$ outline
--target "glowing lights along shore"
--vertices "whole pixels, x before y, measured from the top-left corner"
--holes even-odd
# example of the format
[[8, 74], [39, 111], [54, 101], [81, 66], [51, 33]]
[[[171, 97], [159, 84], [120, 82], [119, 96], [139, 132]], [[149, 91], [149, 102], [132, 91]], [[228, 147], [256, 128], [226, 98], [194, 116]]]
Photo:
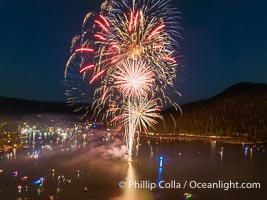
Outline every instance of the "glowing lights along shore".
[[[74, 36], [71, 47], [71, 55], [66, 66], [65, 75], [69, 88], [66, 92], [69, 103], [83, 103], [90, 98], [90, 88], [95, 87], [93, 106], [94, 110], [94, 116], [99, 120], [106, 120], [111, 125], [116, 128], [116, 132], [124, 133], [126, 138], [128, 153], [128, 160], [131, 161], [134, 141], [136, 132], [147, 133], [149, 129], [154, 127], [158, 120], [162, 119], [160, 112], [165, 106], [171, 104], [178, 107], [170, 98], [176, 91], [174, 84], [177, 77], [177, 69], [182, 66], [179, 54], [179, 45], [178, 41], [180, 37], [179, 30], [179, 19], [177, 10], [171, 6], [169, 0], [110, 0], [103, 3], [99, 14], [93, 13], [88, 13], [84, 19], [81, 34]], [[177, 91], [176, 95], [181, 95]]]

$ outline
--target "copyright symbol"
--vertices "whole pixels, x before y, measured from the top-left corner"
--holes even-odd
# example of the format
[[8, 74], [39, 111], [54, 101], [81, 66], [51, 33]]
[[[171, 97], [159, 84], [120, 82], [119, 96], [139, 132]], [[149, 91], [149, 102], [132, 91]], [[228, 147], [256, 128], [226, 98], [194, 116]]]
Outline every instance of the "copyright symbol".
[[118, 182], [120, 183], [118, 184], [121, 189], [123, 189], [127, 186], [126, 185], [125, 181], [120, 181], [122, 182]]

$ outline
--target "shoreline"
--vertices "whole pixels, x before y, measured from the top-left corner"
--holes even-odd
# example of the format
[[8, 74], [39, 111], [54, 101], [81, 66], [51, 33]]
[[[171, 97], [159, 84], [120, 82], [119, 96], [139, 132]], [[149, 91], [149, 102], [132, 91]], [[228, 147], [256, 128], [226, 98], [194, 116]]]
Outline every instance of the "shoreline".
[[236, 144], [247, 145], [260, 144], [267, 143], [267, 140], [262, 140], [250, 141], [245, 138], [237, 138], [218, 136], [210, 136], [194, 135], [190, 135], [185, 134], [181, 135], [152, 135], [140, 136], [147, 139], [153, 139], [163, 141], [179, 141], [190, 140], [205, 141], [210, 142], [214, 141], [219, 142], [231, 144]]

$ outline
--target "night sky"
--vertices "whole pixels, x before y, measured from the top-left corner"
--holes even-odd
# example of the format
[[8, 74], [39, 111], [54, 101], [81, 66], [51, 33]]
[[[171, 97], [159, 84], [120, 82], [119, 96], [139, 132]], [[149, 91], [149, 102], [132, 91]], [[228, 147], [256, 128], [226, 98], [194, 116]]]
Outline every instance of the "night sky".
[[[267, 0], [261, 0], [250, 1], [242, 0], [172, 0], [174, 4], [182, 14], [183, 40], [181, 39], [182, 53], [185, 57], [186, 68], [183, 73], [184, 80], [179, 85], [184, 97], [177, 102], [182, 103], [209, 97], [236, 83], [246, 81], [267, 83]], [[0, 36], [1, 53], [0, 58], [0, 96], [47, 101], [65, 101], [63, 77], [66, 61], [70, 55], [69, 48], [72, 37], [80, 31], [83, 18], [88, 11], [97, 10], [102, 1], [95, 0], [0, 0], [0, 23], [1, 27]]]

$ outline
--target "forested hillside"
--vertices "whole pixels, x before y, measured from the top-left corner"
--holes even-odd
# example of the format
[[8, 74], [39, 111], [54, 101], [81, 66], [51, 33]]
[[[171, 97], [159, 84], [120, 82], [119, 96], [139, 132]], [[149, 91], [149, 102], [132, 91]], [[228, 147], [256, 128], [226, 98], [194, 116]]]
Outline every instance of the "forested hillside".
[[[212, 98], [181, 106], [183, 113], [177, 112], [171, 112], [174, 118], [173, 119], [169, 116], [169, 112], [164, 112], [165, 126], [161, 122], [157, 127], [157, 132], [172, 133], [181, 133], [196, 134], [230, 136], [248, 136], [249, 139], [267, 138], [267, 84], [239, 83], [229, 88]], [[173, 123], [175, 119], [176, 124]]]

